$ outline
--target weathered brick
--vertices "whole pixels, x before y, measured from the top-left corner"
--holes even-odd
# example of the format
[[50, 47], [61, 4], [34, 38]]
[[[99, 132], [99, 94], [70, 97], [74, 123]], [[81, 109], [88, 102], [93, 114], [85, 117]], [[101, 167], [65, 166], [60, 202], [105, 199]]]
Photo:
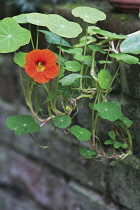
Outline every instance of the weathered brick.
[[103, 210], [118, 210], [118, 207], [114, 205], [111, 203], [105, 203], [104, 200], [103, 196], [95, 192], [81, 186], [74, 182], [70, 182], [68, 186], [69, 187], [68, 194], [68, 201], [67, 206], [68, 204], [68, 210]]

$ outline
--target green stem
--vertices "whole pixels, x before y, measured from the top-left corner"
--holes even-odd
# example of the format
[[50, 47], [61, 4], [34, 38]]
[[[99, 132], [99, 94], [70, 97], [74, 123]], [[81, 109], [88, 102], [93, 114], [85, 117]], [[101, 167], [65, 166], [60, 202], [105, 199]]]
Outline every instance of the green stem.
[[23, 80], [22, 73], [20, 67], [18, 67], [20, 80], [20, 84], [24, 95], [25, 100], [27, 103], [27, 98], [26, 91], [23, 84]]
[[34, 137], [30, 132], [29, 134], [30, 136], [37, 146], [44, 149], [50, 147], [53, 141], [56, 131], [56, 126], [55, 128], [50, 142], [47, 146], [43, 146], [39, 144], [38, 143]]
[[[31, 35], [31, 42], [33, 50], [35, 49], [34, 42], [33, 44], [32, 32]], [[31, 24], [29, 22], [29, 30], [31, 33]]]
[[[86, 54], [87, 47], [87, 43], [88, 29], [88, 24], [87, 22], [86, 31], [86, 36], [84, 49], [83, 56], [87, 55]], [[84, 67], [84, 63], [82, 60], [81, 72], [80, 70], [80, 75], [83, 75]], [[82, 90], [83, 86], [83, 79], [81, 76], [80, 81], [80, 87]]]
[[36, 44], [36, 49], [38, 49], [39, 36], [39, 26], [37, 26], [37, 31]]

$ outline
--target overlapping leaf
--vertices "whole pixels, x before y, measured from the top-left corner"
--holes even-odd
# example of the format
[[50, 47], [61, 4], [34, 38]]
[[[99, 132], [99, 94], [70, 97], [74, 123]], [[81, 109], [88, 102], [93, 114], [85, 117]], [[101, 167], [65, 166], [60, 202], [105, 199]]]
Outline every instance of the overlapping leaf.
[[56, 34], [49, 31], [43, 30], [38, 30], [41, 32], [45, 34], [45, 38], [48, 43], [59, 45], [61, 44], [61, 46], [71, 47], [70, 46], [70, 45], [67, 41], [63, 39], [59, 36]]
[[51, 14], [47, 15], [47, 23], [46, 25], [50, 31], [62, 37], [70, 38], [74, 38], [78, 36], [82, 31], [82, 30], [81, 26], [77, 23], [73, 22], [71, 22], [67, 20], [61, 16], [56, 14]]

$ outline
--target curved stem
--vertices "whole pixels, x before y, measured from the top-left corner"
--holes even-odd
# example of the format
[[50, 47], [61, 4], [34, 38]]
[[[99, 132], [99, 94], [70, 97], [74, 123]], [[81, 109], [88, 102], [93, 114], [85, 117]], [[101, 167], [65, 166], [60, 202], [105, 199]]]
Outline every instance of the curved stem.
[[31, 133], [29, 133], [30, 136], [37, 146], [44, 149], [47, 148], [49, 148], [51, 145], [55, 135], [56, 131], [56, 126], [55, 128], [50, 142], [47, 146], [43, 146], [39, 144]]

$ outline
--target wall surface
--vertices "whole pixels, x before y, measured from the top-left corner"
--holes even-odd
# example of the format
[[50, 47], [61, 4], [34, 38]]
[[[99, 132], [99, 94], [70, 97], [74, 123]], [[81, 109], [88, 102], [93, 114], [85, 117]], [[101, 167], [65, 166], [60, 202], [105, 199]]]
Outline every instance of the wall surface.
[[[28, 114], [28, 109], [23, 104], [23, 98], [18, 80], [18, 71], [12, 60], [12, 55], [1, 55], [0, 56], [0, 134], [1, 132], [0, 141], [0, 210], [139, 210], [140, 208], [140, 143], [139, 139], [140, 133], [140, 85], [139, 81], [140, 77], [139, 66], [135, 65], [128, 66], [123, 64], [122, 69], [113, 93], [110, 97], [118, 98], [122, 103], [124, 112], [134, 123], [132, 127], [132, 131], [134, 136], [134, 153], [125, 160], [113, 167], [109, 166], [109, 161], [99, 162], [92, 160], [84, 160], [79, 157], [77, 149], [77, 141], [71, 134], [67, 135], [61, 130], [57, 129], [56, 138], [52, 145], [49, 149], [43, 149], [36, 147], [28, 135], [22, 136], [15, 136], [13, 132], [7, 129], [5, 125], [5, 121], [8, 116], [19, 114]], [[106, 3], [92, 5], [106, 12], [108, 19], [102, 22], [102, 28], [116, 33], [127, 34], [135, 31], [140, 28], [140, 24], [137, 15], [123, 14], [117, 12]], [[40, 143], [44, 145], [48, 143], [52, 134], [52, 127], [50, 122], [36, 137]], [[81, 116], [84, 116], [84, 124], [88, 124], [90, 116], [89, 111], [81, 107], [79, 114], [76, 119], [81, 125]], [[103, 124], [100, 133], [105, 136], [106, 125]]]

